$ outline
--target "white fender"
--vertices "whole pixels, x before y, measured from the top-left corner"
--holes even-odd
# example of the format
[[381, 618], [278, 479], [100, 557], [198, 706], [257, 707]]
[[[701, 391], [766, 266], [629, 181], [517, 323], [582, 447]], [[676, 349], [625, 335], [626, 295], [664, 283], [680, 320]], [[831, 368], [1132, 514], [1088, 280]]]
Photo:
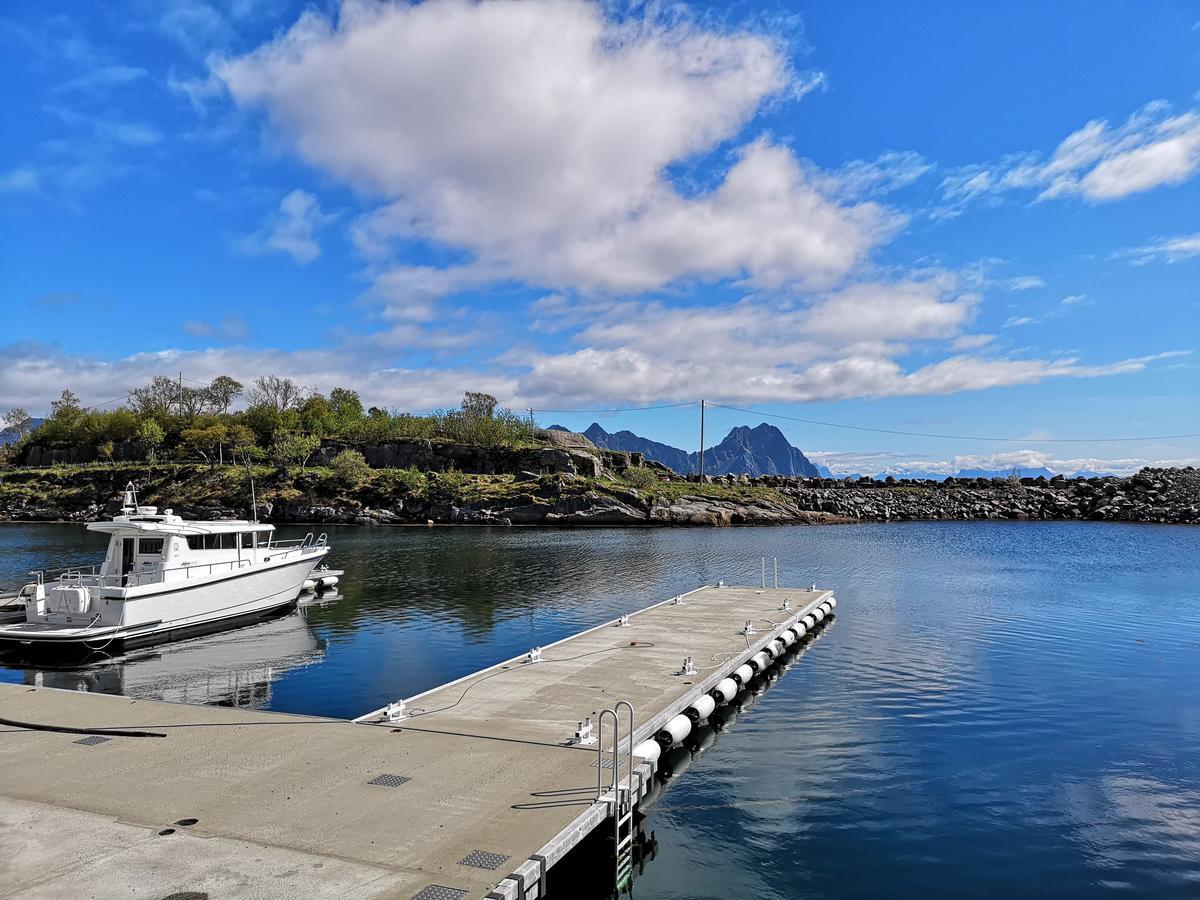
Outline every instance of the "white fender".
[[727, 677], [717, 684], [711, 693], [715, 700], [718, 694], [721, 703], [728, 703], [738, 693], [738, 684], [733, 678]]
[[669, 720], [656, 736], [659, 743], [668, 746], [681, 742], [692, 731], [692, 721], [685, 715], [680, 714]]
[[771, 656], [764, 651], [760, 651], [749, 661], [749, 665], [755, 668], [755, 672], [761, 672], [768, 668], [771, 662]]
[[786, 647], [791, 647], [796, 642], [797, 638], [796, 634], [789, 628], [784, 630], [781, 634], [780, 637]]
[[756, 671], [748, 664], [743, 664], [731, 674], [732, 679], [742, 686], [746, 685], [753, 677]]
[[710, 696], [706, 694], [698, 698], [693, 704], [685, 710], [685, 714], [694, 722], [706, 719], [712, 713], [716, 706], [716, 701]]
[[808, 630], [812, 630], [815, 625], [817, 621], [812, 613], [804, 617], [802, 621], [805, 626]]
[[651, 739], [642, 742], [634, 747], [632, 751], [633, 755], [647, 760], [653, 763], [657, 761], [662, 752], [661, 745], [655, 740]]

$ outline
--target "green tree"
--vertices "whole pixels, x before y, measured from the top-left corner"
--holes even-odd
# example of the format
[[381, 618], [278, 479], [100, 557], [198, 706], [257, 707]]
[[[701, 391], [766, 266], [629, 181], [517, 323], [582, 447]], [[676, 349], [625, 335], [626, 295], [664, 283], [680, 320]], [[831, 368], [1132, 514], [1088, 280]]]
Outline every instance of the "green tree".
[[60, 421], [64, 421], [75, 418], [82, 412], [79, 397], [69, 389], [63, 390], [59, 399], [51, 402], [51, 418]]
[[494, 396], [486, 393], [469, 391], [464, 394], [461, 410], [466, 418], [489, 419], [493, 417], [498, 401]]
[[211, 465], [217, 457], [223, 445], [228, 442], [229, 437], [227, 427], [218, 422], [208, 422], [180, 431], [180, 446], [185, 454], [197, 454]]
[[271, 447], [271, 457], [278, 463], [282, 465], [298, 465], [302, 468], [306, 467], [308, 461], [320, 446], [320, 439], [315, 436], [293, 432], [280, 436]]
[[348, 424], [363, 418], [363, 406], [358, 393], [352, 390], [338, 387], [332, 390], [329, 395], [329, 404], [340, 424]]
[[242, 383], [227, 375], [220, 375], [212, 381], [206, 389], [209, 407], [215, 412], [223, 414], [227, 413], [231, 404], [243, 393], [244, 387]]
[[280, 412], [298, 408], [306, 392], [293, 379], [272, 375], [266, 375], [255, 379], [252, 386], [246, 394], [251, 405], [270, 407]]
[[334, 456], [330, 463], [335, 478], [339, 483], [348, 488], [356, 488], [363, 484], [370, 476], [371, 469], [362, 453], [351, 449], [345, 449]]
[[248, 427], [240, 423], [236, 422], [227, 427], [227, 441], [231, 446], [235, 459], [240, 458], [244, 460], [252, 458], [258, 450], [255, 433]]
[[18, 407], [14, 407], [4, 414], [3, 419], [7, 430], [11, 430], [16, 434], [18, 438], [23, 438], [31, 432], [33, 422], [32, 418], [24, 408]]
[[151, 382], [130, 392], [129, 403], [134, 412], [143, 417], [152, 416], [165, 419], [179, 404], [180, 385], [176, 380], [160, 375], [154, 377]]
[[158, 452], [165, 440], [165, 432], [155, 419], [146, 419], [141, 423], [137, 437], [145, 450], [147, 461], [156, 462]]

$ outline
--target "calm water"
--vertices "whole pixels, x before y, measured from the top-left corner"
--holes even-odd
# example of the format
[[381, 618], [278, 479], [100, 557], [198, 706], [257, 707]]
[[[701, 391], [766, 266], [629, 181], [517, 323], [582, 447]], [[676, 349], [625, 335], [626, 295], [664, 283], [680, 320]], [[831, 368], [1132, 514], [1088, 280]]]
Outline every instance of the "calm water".
[[[350, 717], [706, 581], [756, 582], [761, 555], [780, 557], [782, 583], [832, 586], [839, 596], [838, 618], [782, 678], [667, 790], [646, 823], [659, 847], [632, 891], [639, 898], [1093, 895], [1106, 892], [1200, 897], [1200, 529], [1064, 523], [935, 523], [825, 528], [556, 532], [467, 529], [332, 529], [333, 564], [348, 569], [339, 600], [240, 631], [132, 654], [85, 670], [43, 671], [0, 667], [0, 679]], [[0, 526], [0, 585], [17, 585], [29, 568], [96, 559], [104, 542], [74, 526]]]

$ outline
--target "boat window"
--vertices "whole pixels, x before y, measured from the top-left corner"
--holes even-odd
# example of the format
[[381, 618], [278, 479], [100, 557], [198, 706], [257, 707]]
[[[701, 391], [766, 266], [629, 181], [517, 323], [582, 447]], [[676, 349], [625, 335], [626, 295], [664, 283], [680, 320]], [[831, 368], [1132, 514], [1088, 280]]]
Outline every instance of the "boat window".
[[138, 545], [138, 551], [139, 555], [161, 555], [163, 548], [164, 540], [160, 538], [156, 539], [140, 538]]
[[240, 533], [241, 541], [241, 547], [244, 549], [252, 549], [254, 545], [254, 533], [252, 532]]
[[197, 550], [237, 549], [237, 535], [233, 533], [222, 534], [190, 535], [187, 538], [189, 549]]

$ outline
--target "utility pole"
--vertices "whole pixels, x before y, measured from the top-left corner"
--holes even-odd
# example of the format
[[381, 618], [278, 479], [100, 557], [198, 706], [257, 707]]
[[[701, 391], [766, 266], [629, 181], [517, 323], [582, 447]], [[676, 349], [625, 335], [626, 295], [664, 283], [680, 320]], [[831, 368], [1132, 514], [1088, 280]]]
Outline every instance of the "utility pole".
[[700, 480], [703, 481], [704, 473], [704, 461], [705, 439], [704, 433], [705, 419], [705, 400], [701, 398], [700, 405], [700, 441], [699, 470]]
[[179, 391], [178, 395], [179, 409], [179, 416], [182, 418], [184, 414], [183, 393], [183, 383], [182, 371], [179, 374]]
[[536, 442], [536, 430], [534, 416], [534, 408], [526, 408], [529, 414], [529, 418], [531, 431], [531, 441]]

